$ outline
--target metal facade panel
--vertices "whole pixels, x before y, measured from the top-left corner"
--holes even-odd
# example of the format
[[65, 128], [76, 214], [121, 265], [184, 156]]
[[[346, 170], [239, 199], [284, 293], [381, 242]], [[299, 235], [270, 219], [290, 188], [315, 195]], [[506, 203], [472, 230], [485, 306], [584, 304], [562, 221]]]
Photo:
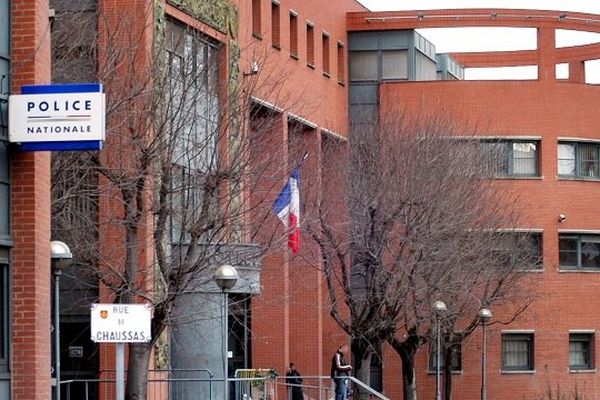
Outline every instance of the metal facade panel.
[[349, 44], [348, 48], [350, 51], [363, 50], [378, 50], [378, 32], [350, 32], [348, 36]]
[[349, 90], [350, 104], [378, 104], [379, 100], [378, 83], [374, 83], [372, 84], [352, 84]]
[[2, 0], [0, 3], [0, 57], [9, 58], [10, 50], [10, 1]]
[[403, 31], [383, 31], [379, 32], [379, 48], [383, 50], [409, 49], [411, 39], [413, 35], [412, 31], [401, 30]]

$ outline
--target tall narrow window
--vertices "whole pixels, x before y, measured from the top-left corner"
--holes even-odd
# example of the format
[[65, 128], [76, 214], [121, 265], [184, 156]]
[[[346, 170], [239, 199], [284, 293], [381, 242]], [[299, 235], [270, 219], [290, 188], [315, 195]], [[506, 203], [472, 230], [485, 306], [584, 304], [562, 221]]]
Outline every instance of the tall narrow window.
[[308, 66], [314, 68], [315, 64], [314, 43], [314, 28], [311, 23], [307, 23], [306, 30], [306, 35], [307, 57], [307, 62]]
[[290, 56], [293, 58], [298, 59], [298, 32], [297, 15], [294, 11], [290, 11], [289, 29], [290, 47]]
[[275, 48], [280, 49], [280, 8], [279, 3], [275, 2], [271, 2], [271, 24], [272, 42], [272, 46]]
[[344, 49], [344, 45], [343, 43], [338, 41], [337, 46], [337, 58], [338, 78], [338, 82], [342, 84], [345, 83], [345, 62]]
[[322, 36], [322, 53], [323, 71], [324, 75], [329, 77], [330, 75], [330, 67], [329, 44], [329, 36], [327, 33], [323, 33]]
[[252, 0], [252, 32], [254, 36], [258, 38], [262, 38], [261, 31], [261, 0]]

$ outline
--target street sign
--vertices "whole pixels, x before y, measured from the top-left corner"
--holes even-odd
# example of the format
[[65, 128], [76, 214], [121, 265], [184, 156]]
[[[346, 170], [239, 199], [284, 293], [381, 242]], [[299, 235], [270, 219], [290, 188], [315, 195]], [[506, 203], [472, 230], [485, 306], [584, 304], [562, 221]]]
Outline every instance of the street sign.
[[151, 329], [152, 307], [148, 304], [92, 304], [91, 309], [91, 340], [97, 343], [124, 343], [149, 342], [151, 339]]

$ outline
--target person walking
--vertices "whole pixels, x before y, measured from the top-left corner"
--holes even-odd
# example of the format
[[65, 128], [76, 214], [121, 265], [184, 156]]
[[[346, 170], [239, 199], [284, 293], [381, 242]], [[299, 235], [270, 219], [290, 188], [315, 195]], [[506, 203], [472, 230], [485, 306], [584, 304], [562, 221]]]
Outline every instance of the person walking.
[[348, 394], [347, 377], [349, 376], [349, 372], [352, 370], [352, 366], [347, 363], [343, 355], [348, 351], [348, 346], [344, 344], [338, 347], [338, 349], [332, 358], [331, 369], [331, 377], [335, 383], [335, 400], [348, 400]]
[[303, 393], [301, 385], [303, 381], [299, 372], [296, 368], [294, 363], [290, 363], [288, 371], [286, 374], [286, 382], [289, 386], [289, 391], [291, 395], [289, 400], [303, 400]]

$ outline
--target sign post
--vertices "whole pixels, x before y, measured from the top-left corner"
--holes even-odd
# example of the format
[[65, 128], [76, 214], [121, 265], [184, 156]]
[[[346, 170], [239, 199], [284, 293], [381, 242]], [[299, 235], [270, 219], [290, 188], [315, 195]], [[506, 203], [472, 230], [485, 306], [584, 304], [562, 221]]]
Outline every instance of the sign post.
[[152, 308], [150, 304], [92, 304], [91, 309], [91, 340], [97, 343], [116, 343], [116, 400], [124, 400], [125, 386], [125, 370], [124, 366], [125, 352], [125, 343], [142, 343], [151, 341], [151, 328]]

